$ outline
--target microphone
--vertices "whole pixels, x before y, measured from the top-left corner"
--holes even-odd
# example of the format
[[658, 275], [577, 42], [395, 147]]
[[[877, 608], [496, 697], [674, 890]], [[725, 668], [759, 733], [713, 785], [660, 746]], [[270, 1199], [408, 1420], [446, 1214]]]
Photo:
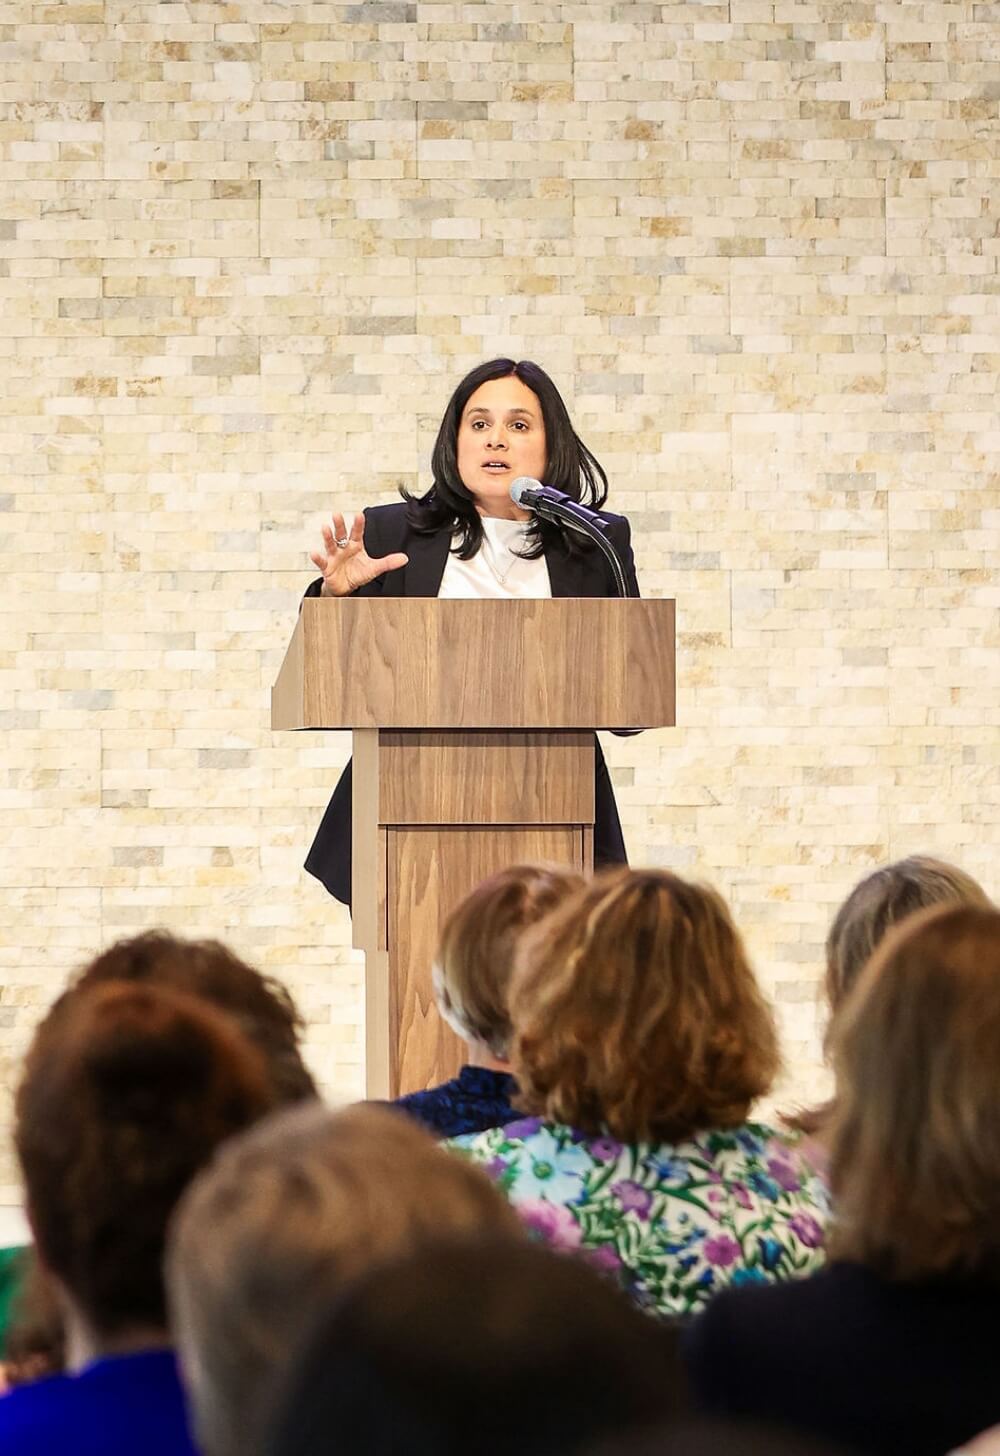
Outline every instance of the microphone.
[[559, 525], [575, 530], [593, 540], [608, 560], [614, 577], [619, 597], [626, 598], [628, 593], [623, 567], [616, 551], [607, 535], [608, 524], [600, 514], [574, 500], [566, 494], [531, 477], [520, 476], [512, 483], [509, 493], [515, 504]]
[[551, 519], [563, 520], [567, 514], [575, 517], [604, 533], [608, 525], [598, 513], [575, 501], [565, 493], [546, 485], [531, 477], [522, 476], [515, 479], [510, 488], [510, 496], [517, 505]]

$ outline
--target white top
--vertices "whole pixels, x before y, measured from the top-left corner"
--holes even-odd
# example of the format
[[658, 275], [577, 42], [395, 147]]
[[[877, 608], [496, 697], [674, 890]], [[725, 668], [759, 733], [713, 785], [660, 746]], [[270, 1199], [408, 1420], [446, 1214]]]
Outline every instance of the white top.
[[551, 598], [552, 594], [547, 564], [543, 556], [533, 560], [526, 560], [515, 553], [523, 548], [529, 523], [493, 517], [482, 517], [483, 539], [480, 549], [470, 560], [462, 561], [451, 551], [449, 555], [438, 594], [438, 598]]

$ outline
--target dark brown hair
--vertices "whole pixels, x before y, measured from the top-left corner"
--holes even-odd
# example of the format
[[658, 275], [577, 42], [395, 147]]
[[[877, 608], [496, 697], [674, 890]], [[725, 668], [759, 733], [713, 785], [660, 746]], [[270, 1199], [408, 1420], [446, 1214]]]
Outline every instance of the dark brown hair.
[[168, 1218], [182, 1190], [223, 1139], [256, 1120], [274, 1104], [263, 1057], [226, 1017], [193, 996], [161, 988], [109, 982], [65, 994], [39, 1026], [27, 1056], [16, 1100], [15, 1142], [25, 1181], [29, 1216], [42, 1262], [57, 1277], [97, 1335], [110, 1336], [136, 1326], [165, 1328], [165, 1302], [161, 1266]]
[[775, 1026], [725, 902], [711, 887], [689, 883], [668, 872], [620, 870], [602, 874], [569, 898], [524, 939], [509, 998], [514, 1031], [511, 1060], [525, 1110], [594, 1134], [605, 1127], [624, 1141], [678, 1140], [701, 1130], [736, 1126], [745, 1120], [753, 1100], [769, 1089], [779, 1063]]
[[887, 1278], [906, 1281], [945, 1276], [976, 1279], [1000, 1286], [1000, 963], [1000, 911], [993, 908], [943, 906], [913, 916], [884, 939], [834, 1022], [831, 1042], [837, 1081], [832, 1123], [830, 1175], [837, 1215], [830, 1244], [832, 1256], [866, 1264]]

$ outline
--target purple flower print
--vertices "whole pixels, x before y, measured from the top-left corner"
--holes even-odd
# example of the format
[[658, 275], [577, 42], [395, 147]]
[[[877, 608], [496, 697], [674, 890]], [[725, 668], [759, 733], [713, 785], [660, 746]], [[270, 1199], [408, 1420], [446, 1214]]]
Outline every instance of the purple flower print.
[[534, 1136], [539, 1130], [543, 1120], [538, 1117], [518, 1119], [505, 1125], [502, 1131], [507, 1138], [524, 1139]]
[[779, 1157], [771, 1157], [766, 1164], [768, 1171], [782, 1189], [789, 1192], [797, 1191], [801, 1185], [799, 1176], [791, 1164]]
[[494, 1156], [485, 1166], [486, 1173], [494, 1180], [499, 1181], [503, 1175], [509, 1169], [509, 1162], [499, 1156]]
[[818, 1221], [810, 1214], [803, 1212], [797, 1212], [789, 1221], [789, 1227], [805, 1248], [820, 1248], [824, 1242], [824, 1230]]
[[652, 1193], [632, 1180], [620, 1180], [611, 1186], [610, 1191], [617, 1197], [623, 1212], [635, 1212], [641, 1220], [648, 1218], [653, 1199]]
[[708, 1263], [720, 1267], [727, 1267], [733, 1264], [740, 1258], [741, 1252], [740, 1247], [736, 1241], [727, 1234], [722, 1234], [716, 1237], [706, 1240], [703, 1246], [704, 1256]]
[[593, 1139], [590, 1143], [590, 1154], [596, 1161], [607, 1162], [616, 1159], [621, 1153], [621, 1143], [612, 1138], [604, 1136]]
[[516, 1211], [527, 1228], [544, 1242], [557, 1249], [570, 1250], [579, 1248], [582, 1238], [582, 1232], [568, 1208], [538, 1198], [520, 1201], [516, 1206]]
[[745, 1209], [751, 1209], [753, 1205], [748, 1191], [745, 1184], [737, 1182], [732, 1185], [732, 1195], [735, 1202], [741, 1207]]
[[602, 1245], [586, 1251], [586, 1259], [594, 1267], [602, 1272], [616, 1274], [622, 1270], [622, 1261], [616, 1250], [610, 1245]]

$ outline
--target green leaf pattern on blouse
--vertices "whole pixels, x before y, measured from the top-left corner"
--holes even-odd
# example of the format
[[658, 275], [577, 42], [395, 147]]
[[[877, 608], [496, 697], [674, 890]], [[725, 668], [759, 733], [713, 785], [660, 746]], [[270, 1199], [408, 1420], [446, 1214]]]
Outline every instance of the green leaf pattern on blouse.
[[608, 1135], [585, 1136], [568, 1127], [524, 1117], [508, 1126], [451, 1140], [448, 1146], [485, 1167], [537, 1237], [560, 1249], [577, 1250], [619, 1283], [632, 1299], [655, 1314], [691, 1314], [725, 1285], [803, 1277], [821, 1268], [829, 1198], [823, 1182], [796, 1147], [796, 1141], [760, 1123], [705, 1133], [675, 1145], [623, 1144]]

